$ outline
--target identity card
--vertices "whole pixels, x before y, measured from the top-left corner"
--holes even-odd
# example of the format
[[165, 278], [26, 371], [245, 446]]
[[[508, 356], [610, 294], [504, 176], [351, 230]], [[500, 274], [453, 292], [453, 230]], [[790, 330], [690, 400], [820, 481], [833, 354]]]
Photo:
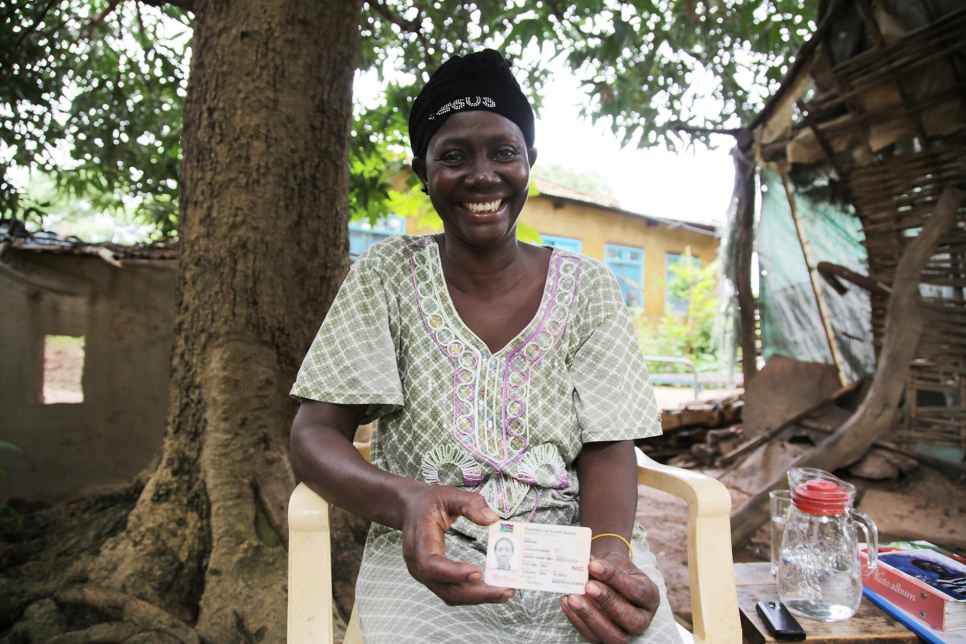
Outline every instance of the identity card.
[[588, 576], [592, 531], [586, 527], [499, 521], [489, 526], [487, 554], [484, 581], [491, 586], [569, 594], [584, 594]]

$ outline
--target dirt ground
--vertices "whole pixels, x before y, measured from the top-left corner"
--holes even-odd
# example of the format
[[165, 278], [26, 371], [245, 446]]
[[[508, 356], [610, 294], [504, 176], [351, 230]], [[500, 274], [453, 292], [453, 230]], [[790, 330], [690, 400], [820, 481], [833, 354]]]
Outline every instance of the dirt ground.
[[[874, 511], [863, 507], [863, 497], [873, 490], [897, 494], [912, 501], [930, 505], [930, 512], [942, 515], [930, 517], [930, 522], [957, 529], [960, 534], [966, 530], [966, 487], [963, 480], [954, 480], [929, 467], [922, 466], [909, 473], [886, 481], [869, 481], [851, 476], [844, 472], [837, 473], [858, 487], [858, 507], [868, 511], [876, 523], [886, 529], [880, 531], [880, 542], [910, 538], [918, 525], [927, 522], [908, 508], [910, 504], [876, 505]], [[687, 557], [687, 507], [685, 502], [662, 492], [640, 486], [639, 490], [638, 521], [647, 528], [649, 544], [668, 587], [668, 599], [674, 613], [689, 619], [691, 614]], [[764, 524], [746, 546], [734, 552], [734, 562], [768, 561], [770, 556], [770, 525]], [[928, 539], [947, 549], [962, 551], [964, 547], [958, 542], [943, 542], [935, 537]], [[738, 507], [749, 495], [737, 489], [730, 489], [734, 507]], [[721, 470], [705, 469], [704, 473], [716, 478], [722, 474]], [[935, 501], [942, 499], [942, 509], [935, 508]]]

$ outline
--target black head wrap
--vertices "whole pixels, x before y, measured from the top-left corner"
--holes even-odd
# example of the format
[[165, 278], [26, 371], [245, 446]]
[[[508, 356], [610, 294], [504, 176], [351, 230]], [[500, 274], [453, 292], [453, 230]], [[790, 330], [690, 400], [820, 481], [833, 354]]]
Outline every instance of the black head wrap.
[[533, 110], [512, 73], [508, 62], [503, 55], [491, 48], [462, 57], [454, 56], [437, 69], [414, 101], [409, 119], [409, 131], [414, 157], [425, 157], [430, 139], [448, 117], [457, 111], [488, 110], [504, 116], [516, 124], [524, 135], [527, 147], [533, 147], [535, 135]]

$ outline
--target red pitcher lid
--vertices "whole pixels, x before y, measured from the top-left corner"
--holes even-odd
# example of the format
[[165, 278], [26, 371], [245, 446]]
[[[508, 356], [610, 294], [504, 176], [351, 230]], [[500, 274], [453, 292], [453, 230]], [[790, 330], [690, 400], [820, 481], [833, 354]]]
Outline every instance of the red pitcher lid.
[[827, 516], [834, 516], [846, 513], [846, 507], [850, 504], [852, 495], [848, 489], [840, 486], [833, 481], [822, 479], [812, 479], [792, 488], [792, 499], [797, 508], [809, 514]]

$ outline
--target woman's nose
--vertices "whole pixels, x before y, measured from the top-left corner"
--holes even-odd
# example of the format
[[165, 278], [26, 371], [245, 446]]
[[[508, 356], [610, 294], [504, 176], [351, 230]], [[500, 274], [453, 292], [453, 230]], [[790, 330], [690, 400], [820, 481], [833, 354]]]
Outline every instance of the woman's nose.
[[488, 159], [477, 159], [471, 163], [466, 181], [470, 185], [484, 185], [482, 186], [492, 185], [499, 182], [499, 177], [496, 172], [492, 162]]

